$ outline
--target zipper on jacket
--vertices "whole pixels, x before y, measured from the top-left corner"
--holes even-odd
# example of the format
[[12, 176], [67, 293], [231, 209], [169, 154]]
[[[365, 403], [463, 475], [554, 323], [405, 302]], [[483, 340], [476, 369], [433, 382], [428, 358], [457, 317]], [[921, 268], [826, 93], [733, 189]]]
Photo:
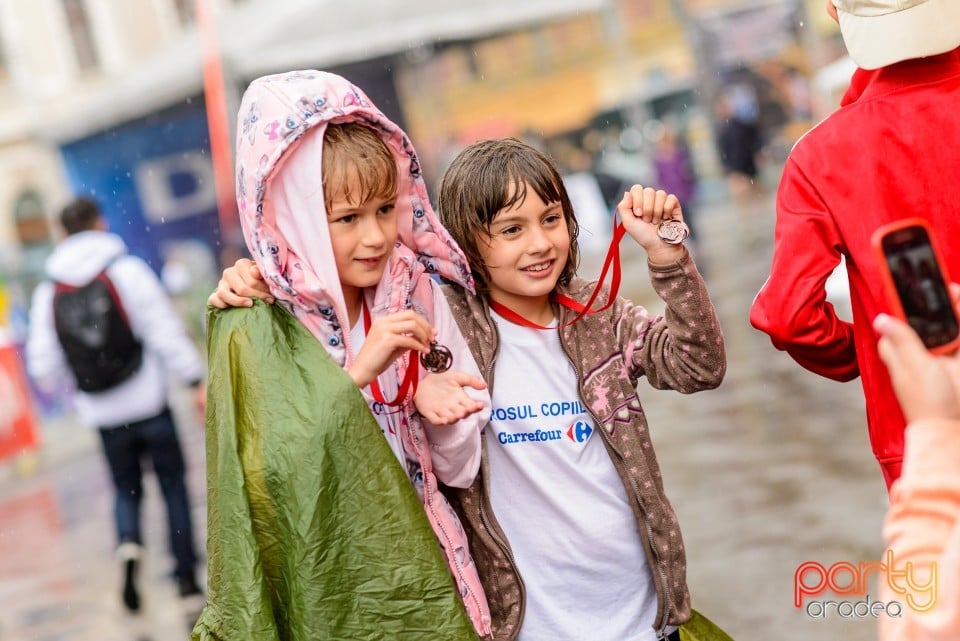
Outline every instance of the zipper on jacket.
[[[663, 560], [653, 544], [653, 530], [649, 520], [649, 515], [641, 499], [640, 489], [634, 476], [628, 473], [628, 477], [634, 492], [634, 497], [641, 511], [646, 517], [644, 523], [647, 537], [644, 543], [654, 559], [664, 594], [663, 604], [658, 603], [658, 609], [662, 609], [660, 626], [656, 631], [659, 639], [664, 639], [667, 625], [669, 608], [673, 598]], [[616, 452], [618, 460], [623, 464], [623, 459], [619, 452], [610, 441], [610, 437], [602, 424], [587, 403], [584, 403], [584, 407], [593, 419], [598, 431], [607, 446], [608, 451]], [[569, 353], [561, 332], [559, 336], [561, 348], [575, 371], [578, 391], [582, 401], [585, 397], [582, 387], [581, 369]]]
[[[445, 541], [445, 549], [451, 550], [450, 557], [453, 561], [461, 585], [468, 585], [463, 572], [463, 567], [459, 560], [453, 547], [451, 539], [436, 511], [435, 500], [430, 484], [425, 482], [424, 487], [427, 505], [434, 518], [434, 521], [441, 532]], [[473, 589], [468, 592], [477, 612], [482, 614], [483, 609], [478, 598]], [[414, 430], [410, 430], [412, 438], [419, 450], [423, 448]], [[469, 547], [467, 551], [469, 554]]]
[[[443, 536], [445, 549], [450, 551], [449, 557], [453, 562], [459, 581], [458, 592], [461, 592], [460, 587], [469, 585], [464, 576], [463, 567], [458, 559], [452, 544], [452, 540], [437, 512], [434, 493], [424, 474], [424, 492], [426, 504], [437, 527]], [[423, 445], [420, 441], [416, 430], [412, 428], [411, 411], [408, 406], [404, 412], [407, 422], [408, 431], [416, 449], [417, 461], [423, 471]], [[477, 612], [482, 615], [483, 609], [479, 600], [473, 589], [469, 589], [469, 594]], [[406, 282], [405, 286], [406, 296], [405, 300], [412, 300], [411, 293], [414, 281], [405, 273]], [[489, 629], [481, 631], [485, 634], [489, 633]], [[416, 357], [408, 354], [408, 357]], [[433, 475], [432, 467], [430, 474]], [[479, 623], [483, 624], [482, 618]], [[399, 381], [399, 372], [397, 376]]]

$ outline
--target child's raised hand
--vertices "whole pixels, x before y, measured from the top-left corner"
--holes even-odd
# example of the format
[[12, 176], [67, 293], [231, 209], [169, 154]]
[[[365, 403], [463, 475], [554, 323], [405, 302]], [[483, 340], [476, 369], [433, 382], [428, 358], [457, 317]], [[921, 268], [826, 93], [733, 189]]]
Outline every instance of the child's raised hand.
[[233, 307], [250, 307], [253, 303], [252, 298], [258, 298], [272, 304], [274, 299], [257, 266], [251, 259], [241, 258], [232, 266], [225, 269], [216, 289], [210, 296], [207, 301], [209, 305], [222, 309]]
[[646, 250], [649, 260], [656, 264], [667, 264], [676, 261], [683, 253], [682, 244], [673, 245], [665, 242], [658, 236], [658, 227], [663, 220], [683, 220], [681, 208], [677, 197], [664, 191], [635, 184], [623, 197], [617, 208], [625, 229], [636, 242]]
[[359, 387], [364, 388], [406, 351], [411, 350], [424, 354], [430, 352], [430, 341], [435, 337], [435, 331], [424, 317], [412, 310], [406, 310], [376, 318], [368, 330], [362, 347], [347, 371]]
[[481, 378], [457, 371], [452, 370], [440, 374], [430, 373], [419, 383], [414, 399], [414, 404], [421, 416], [435, 426], [450, 425], [484, 408], [483, 403], [470, 397], [465, 391], [465, 386], [480, 390], [487, 386]]

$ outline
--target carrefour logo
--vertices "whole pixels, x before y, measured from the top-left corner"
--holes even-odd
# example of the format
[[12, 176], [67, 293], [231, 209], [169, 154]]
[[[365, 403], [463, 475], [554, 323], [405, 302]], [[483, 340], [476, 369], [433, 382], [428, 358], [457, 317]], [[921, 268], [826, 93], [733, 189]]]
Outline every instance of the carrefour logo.
[[572, 443], [581, 444], [586, 443], [594, 429], [587, 423], [583, 421], [577, 421], [571, 424], [565, 432], [561, 429], [544, 430], [540, 429], [533, 431], [512, 433], [501, 431], [497, 433], [497, 440], [502, 444], [507, 445], [519, 443], [526, 443], [545, 444], [549, 442], [562, 442], [564, 433]]
[[578, 443], [583, 443], [589, 438], [592, 433], [593, 429], [590, 425], [582, 421], [577, 421], [569, 427], [566, 433], [571, 440]]

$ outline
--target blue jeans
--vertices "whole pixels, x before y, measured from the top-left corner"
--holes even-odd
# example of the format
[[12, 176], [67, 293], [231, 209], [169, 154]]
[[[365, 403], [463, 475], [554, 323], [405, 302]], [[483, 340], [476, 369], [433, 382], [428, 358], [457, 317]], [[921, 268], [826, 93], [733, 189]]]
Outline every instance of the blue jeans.
[[191, 516], [185, 480], [185, 465], [171, 412], [167, 408], [157, 416], [144, 420], [109, 428], [99, 428], [104, 452], [116, 489], [115, 516], [119, 543], [130, 542], [142, 544], [140, 517], [142, 494], [142, 459], [149, 456], [165, 500], [169, 529], [170, 545], [176, 560], [176, 577], [193, 576], [196, 563]]

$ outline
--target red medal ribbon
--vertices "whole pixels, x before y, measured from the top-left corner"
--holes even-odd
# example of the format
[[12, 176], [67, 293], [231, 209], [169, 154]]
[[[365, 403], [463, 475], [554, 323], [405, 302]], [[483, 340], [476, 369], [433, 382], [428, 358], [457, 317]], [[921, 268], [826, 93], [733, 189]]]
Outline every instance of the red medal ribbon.
[[[522, 326], [543, 330], [558, 329], [572, 325], [586, 315], [601, 312], [610, 307], [617, 298], [622, 278], [622, 273], [619, 244], [626, 232], [625, 227], [614, 218], [614, 227], [611, 242], [595, 288], [586, 303], [582, 304], [564, 294], [552, 294], [550, 299], [578, 313], [571, 321], [563, 325], [548, 327], [530, 321], [511, 309], [501, 304], [491, 300], [490, 305], [491, 309], [509, 321]], [[599, 294], [608, 271], [612, 268], [610, 295], [607, 301], [603, 306], [596, 309], [590, 309]]]
[[[402, 407], [417, 393], [419, 361], [413, 350], [409, 351], [408, 358], [408, 366], [404, 377], [400, 384], [397, 395], [394, 399], [389, 401], [385, 399], [376, 377], [370, 383], [371, 392], [375, 400], [389, 407]], [[361, 305], [362, 309], [364, 328], [364, 335], [366, 336], [372, 323], [371, 316], [366, 304], [362, 301]]]

